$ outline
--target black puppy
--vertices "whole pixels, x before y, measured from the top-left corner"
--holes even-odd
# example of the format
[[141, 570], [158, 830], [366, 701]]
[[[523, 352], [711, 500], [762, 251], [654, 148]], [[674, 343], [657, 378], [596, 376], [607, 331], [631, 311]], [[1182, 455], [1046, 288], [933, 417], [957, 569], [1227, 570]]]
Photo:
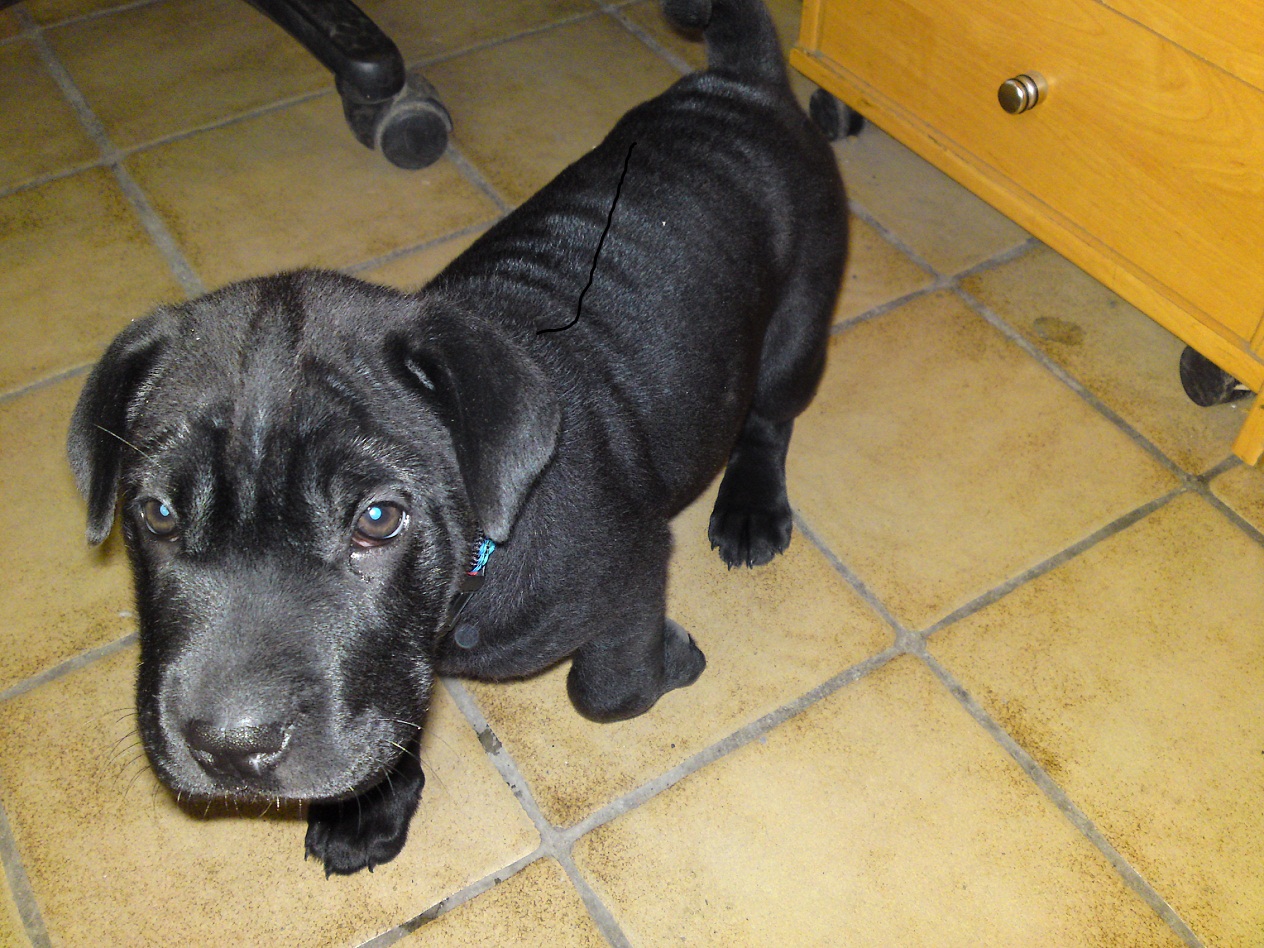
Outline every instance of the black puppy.
[[110, 532], [118, 497], [140, 614], [139, 728], [150, 760], [163, 781], [183, 796], [310, 800], [307, 851], [342, 874], [391, 860], [401, 849], [423, 785], [418, 741], [435, 674], [501, 679], [530, 675], [570, 657], [569, 695], [581, 714], [603, 722], [643, 714], [667, 691], [693, 683], [706, 661], [688, 633], [664, 616], [670, 521], [727, 464], [709, 535], [729, 566], [763, 564], [785, 548], [792, 530], [783, 469], [793, 421], [815, 393], [846, 250], [846, 207], [833, 153], [793, 100], [772, 23], [758, 0], [668, 0], [669, 17], [705, 31], [710, 66], [627, 114], [602, 144], [492, 229], [421, 292], [409, 296], [328, 272], [300, 272], [247, 281], [136, 321], [115, 340], [87, 381], [68, 436], [71, 465], [88, 500], [89, 540], [98, 544]]

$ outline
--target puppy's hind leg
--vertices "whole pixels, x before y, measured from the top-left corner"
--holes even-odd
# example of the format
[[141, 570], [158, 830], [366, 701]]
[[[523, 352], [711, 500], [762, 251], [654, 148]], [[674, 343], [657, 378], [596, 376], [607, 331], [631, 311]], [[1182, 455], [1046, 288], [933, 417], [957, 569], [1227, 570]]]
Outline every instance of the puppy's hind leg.
[[[767, 328], [756, 388], [751, 406], [730, 456], [709, 524], [708, 536], [727, 566], [754, 566], [769, 562], [788, 547], [792, 531], [792, 511], [787, 497], [785, 466], [794, 420], [810, 403], [824, 369], [830, 322], [842, 272], [842, 252], [819, 256], [814, 265], [803, 269], [784, 295]], [[845, 236], [838, 245], [845, 248]]]

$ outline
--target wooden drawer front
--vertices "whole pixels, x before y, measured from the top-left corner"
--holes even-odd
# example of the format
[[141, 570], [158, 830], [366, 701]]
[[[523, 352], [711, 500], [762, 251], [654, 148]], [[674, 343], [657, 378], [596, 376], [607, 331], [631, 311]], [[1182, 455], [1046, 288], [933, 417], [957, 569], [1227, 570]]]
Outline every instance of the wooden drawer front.
[[[1264, 318], [1264, 94], [1091, 0], [1043, 0], [1039, 3], [1009, 3], [1002, 0], [833, 0], [821, 4], [815, 50], [933, 128], [933, 136], [994, 170], [1080, 230], [1122, 256], [1179, 305], [1210, 317], [1236, 339], [1249, 343]], [[1048, 98], [1028, 113], [1010, 116], [999, 107], [995, 94], [1003, 80], [1034, 70], [1050, 84]]]

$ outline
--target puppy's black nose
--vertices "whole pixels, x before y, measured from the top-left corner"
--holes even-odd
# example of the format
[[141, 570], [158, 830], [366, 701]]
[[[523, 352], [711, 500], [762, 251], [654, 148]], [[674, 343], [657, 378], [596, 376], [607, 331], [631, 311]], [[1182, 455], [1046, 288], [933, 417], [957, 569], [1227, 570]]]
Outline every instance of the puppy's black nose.
[[278, 724], [257, 724], [248, 720], [228, 725], [202, 720], [191, 720], [182, 730], [191, 754], [203, 769], [214, 776], [256, 780], [271, 773], [287, 753], [289, 731], [285, 726]]

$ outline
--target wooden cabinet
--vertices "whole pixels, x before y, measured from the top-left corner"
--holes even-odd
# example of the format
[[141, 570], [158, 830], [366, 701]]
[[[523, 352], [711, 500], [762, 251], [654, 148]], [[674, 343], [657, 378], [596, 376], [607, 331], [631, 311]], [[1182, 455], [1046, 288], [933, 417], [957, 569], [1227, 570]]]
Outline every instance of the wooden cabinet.
[[[806, 0], [799, 43], [791, 62], [806, 75], [1004, 212], [1253, 389], [1264, 390], [1264, 5], [1213, 3], [1209, 0], [1046, 0], [1027, 3], [987, 0]], [[1038, 105], [1020, 114], [1008, 114], [997, 101], [1003, 81], [1024, 74], [1038, 75], [1044, 86]], [[1251, 464], [1264, 453], [1264, 396], [1258, 396], [1233, 449]]]

